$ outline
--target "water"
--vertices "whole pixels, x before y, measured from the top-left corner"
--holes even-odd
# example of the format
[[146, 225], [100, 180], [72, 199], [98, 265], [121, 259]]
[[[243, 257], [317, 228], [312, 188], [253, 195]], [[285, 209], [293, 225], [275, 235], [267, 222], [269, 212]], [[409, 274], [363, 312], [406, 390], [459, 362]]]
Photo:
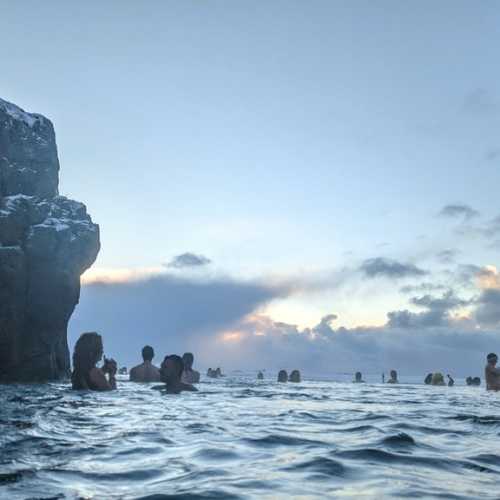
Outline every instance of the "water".
[[234, 498], [418, 498], [500, 498], [500, 395], [488, 393], [482, 388], [456, 387], [444, 388], [405, 384], [397, 386], [309, 381], [298, 384], [279, 384], [241, 375], [200, 383], [200, 393], [184, 393], [180, 396], [164, 395], [149, 386], [120, 382], [118, 391], [111, 393], [75, 393], [64, 384], [0, 386], [0, 499], [85, 498], [93, 499]]

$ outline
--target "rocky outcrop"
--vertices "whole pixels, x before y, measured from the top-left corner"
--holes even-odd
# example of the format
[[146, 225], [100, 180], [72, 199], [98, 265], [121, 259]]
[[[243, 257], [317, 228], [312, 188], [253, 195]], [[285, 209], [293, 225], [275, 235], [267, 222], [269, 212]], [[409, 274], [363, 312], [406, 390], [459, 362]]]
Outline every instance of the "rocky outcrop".
[[80, 275], [94, 262], [100, 247], [98, 226], [92, 222], [83, 204], [58, 195], [58, 180], [59, 164], [53, 126], [48, 119], [40, 115], [26, 113], [16, 106], [0, 99], [0, 381], [37, 381], [61, 379], [69, 374], [70, 367], [67, 340], [67, 324], [80, 296]]

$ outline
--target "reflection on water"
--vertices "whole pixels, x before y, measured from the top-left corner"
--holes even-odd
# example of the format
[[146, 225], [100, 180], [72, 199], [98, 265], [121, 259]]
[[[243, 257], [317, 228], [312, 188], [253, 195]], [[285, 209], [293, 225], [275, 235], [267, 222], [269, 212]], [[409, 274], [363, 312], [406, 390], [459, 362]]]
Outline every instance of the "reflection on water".
[[74, 393], [64, 384], [0, 386], [0, 499], [94, 498], [98, 499], [161, 498], [316, 498], [335, 497], [500, 498], [500, 395], [487, 393], [483, 388], [456, 387], [452, 388], [405, 384], [397, 386], [307, 381], [297, 384], [279, 384], [241, 376], [202, 382], [198, 393], [184, 393], [179, 396], [164, 395], [148, 386], [121, 382], [116, 393]]

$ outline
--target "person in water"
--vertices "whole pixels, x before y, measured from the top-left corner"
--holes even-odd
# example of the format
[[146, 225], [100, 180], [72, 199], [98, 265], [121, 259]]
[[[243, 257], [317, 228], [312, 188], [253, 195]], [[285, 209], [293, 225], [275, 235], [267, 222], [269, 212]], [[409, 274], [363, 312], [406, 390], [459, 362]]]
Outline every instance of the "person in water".
[[430, 373], [425, 377], [424, 383], [427, 385], [431, 385], [432, 381], [433, 375], [434, 374]]
[[398, 384], [399, 382], [398, 383], [397, 371], [395, 370], [391, 370], [390, 373], [390, 378], [387, 382], [387, 383], [392, 384]]
[[353, 382], [356, 383], [364, 383], [364, 379], [363, 381], [362, 376], [361, 371], [360, 373], [359, 371], [355, 373], [355, 378]]
[[264, 379], [264, 375], [262, 371], [259, 371], [257, 375], [257, 379], [259, 380], [263, 380]]
[[472, 385], [475, 386], [479, 386], [481, 385], [481, 381], [480, 377], [476, 377], [472, 378]]
[[160, 371], [161, 381], [165, 383], [167, 393], [178, 394], [183, 391], [197, 391], [196, 387], [190, 384], [185, 383], [181, 381], [182, 374], [184, 370], [184, 364], [182, 358], [177, 355], [170, 355], [165, 357], [161, 365]]
[[152, 361], [154, 357], [154, 350], [151, 346], [147, 345], [143, 347], [142, 352], [143, 363], [134, 367], [130, 370], [129, 377], [130, 381], [137, 382], [160, 382], [160, 372], [159, 368], [153, 365]]
[[280, 370], [278, 374], [278, 382], [287, 382], [288, 380], [288, 375], [286, 371], [287, 370]]
[[447, 373], [448, 383], [448, 387], [453, 387], [455, 383], [454, 379], [448, 374]]
[[491, 353], [487, 355], [487, 363], [485, 367], [485, 373], [486, 389], [489, 391], [500, 391], [500, 369], [496, 367], [498, 361], [498, 357], [495, 353]]
[[189, 384], [200, 383], [200, 373], [192, 368], [194, 361], [194, 357], [192, 353], [188, 352], [183, 355], [182, 359], [184, 364], [184, 368], [181, 379], [183, 383]]
[[116, 379], [117, 363], [112, 359], [108, 359], [104, 358], [104, 364], [101, 369], [95, 366], [103, 357], [103, 348], [102, 337], [95, 332], [88, 332], [82, 334], [75, 344], [73, 356], [73, 371], [71, 376], [72, 386], [73, 390], [83, 390], [106, 391], [116, 389]]
[[299, 370], [293, 370], [290, 375], [289, 380], [290, 382], [299, 383], [301, 382], [301, 375]]
[[432, 375], [431, 384], [431, 385], [436, 386], [444, 386], [446, 385], [443, 374], [439, 372], [437, 372]]

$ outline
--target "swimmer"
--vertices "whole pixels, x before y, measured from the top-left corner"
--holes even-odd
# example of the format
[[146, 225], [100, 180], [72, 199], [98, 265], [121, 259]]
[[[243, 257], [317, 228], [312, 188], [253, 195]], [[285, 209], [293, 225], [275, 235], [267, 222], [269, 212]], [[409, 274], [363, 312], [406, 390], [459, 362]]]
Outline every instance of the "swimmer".
[[447, 373], [448, 383], [448, 387], [453, 387], [455, 383], [454, 379], [448, 374]]
[[259, 380], [263, 380], [264, 379], [264, 375], [262, 371], [259, 371], [257, 375], [257, 379]]
[[[165, 357], [161, 365], [160, 371], [161, 381], [166, 384], [166, 392], [172, 394], [178, 394], [183, 391], [197, 391], [196, 387], [190, 384], [182, 383], [181, 378], [184, 368], [184, 364], [182, 358], [177, 355], [170, 355]], [[158, 386], [154, 387], [158, 389]]]
[[289, 380], [290, 382], [299, 383], [301, 382], [301, 375], [299, 370], [293, 370], [290, 375]]
[[500, 369], [496, 367], [498, 360], [498, 356], [494, 353], [490, 353], [487, 357], [487, 363], [485, 367], [485, 371], [486, 389], [489, 391], [500, 391]]
[[469, 376], [466, 379], [466, 385], [469, 386], [473, 385], [473, 378]]
[[142, 352], [143, 363], [134, 367], [130, 371], [129, 377], [130, 381], [137, 382], [160, 382], [160, 369], [151, 363], [154, 357], [154, 350], [151, 346], [147, 345], [143, 347]]
[[182, 359], [184, 364], [184, 368], [181, 379], [183, 383], [192, 384], [199, 383], [200, 379], [200, 373], [192, 368], [193, 362], [194, 362], [194, 358], [193, 354], [188, 352], [183, 355]]
[[288, 375], [286, 371], [287, 370], [280, 370], [280, 372], [278, 374], [278, 382], [287, 382], [288, 380]]
[[432, 383], [432, 379], [433, 375], [434, 374], [430, 373], [425, 377], [424, 383], [427, 385], [430, 385]]
[[398, 381], [397, 374], [396, 370], [391, 370], [390, 373], [390, 378], [387, 382], [387, 383], [392, 384], [396, 384], [400, 383]]
[[472, 380], [472, 385], [475, 386], [479, 386], [481, 385], [481, 381], [480, 377], [474, 377]]
[[104, 364], [101, 369], [95, 366], [103, 357], [103, 350], [102, 337], [95, 332], [89, 332], [81, 335], [75, 345], [73, 356], [73, 370], [71, 378], [73, 390], [83, 390], [106, 391], [116, 389], [116, 379], [117, 363], [112, 359], [104, 358]]
[[363, 379], [362, 380], [362, 375], [359, 371], [355, 373], [355, 378], [353, 382], [354, 383], [365, 383]]
[[443, 374], [439, 372], [437, 372], [432, 375], [431, 384], [431, 385], [436, 386], [444, 386], [446, 385]]

